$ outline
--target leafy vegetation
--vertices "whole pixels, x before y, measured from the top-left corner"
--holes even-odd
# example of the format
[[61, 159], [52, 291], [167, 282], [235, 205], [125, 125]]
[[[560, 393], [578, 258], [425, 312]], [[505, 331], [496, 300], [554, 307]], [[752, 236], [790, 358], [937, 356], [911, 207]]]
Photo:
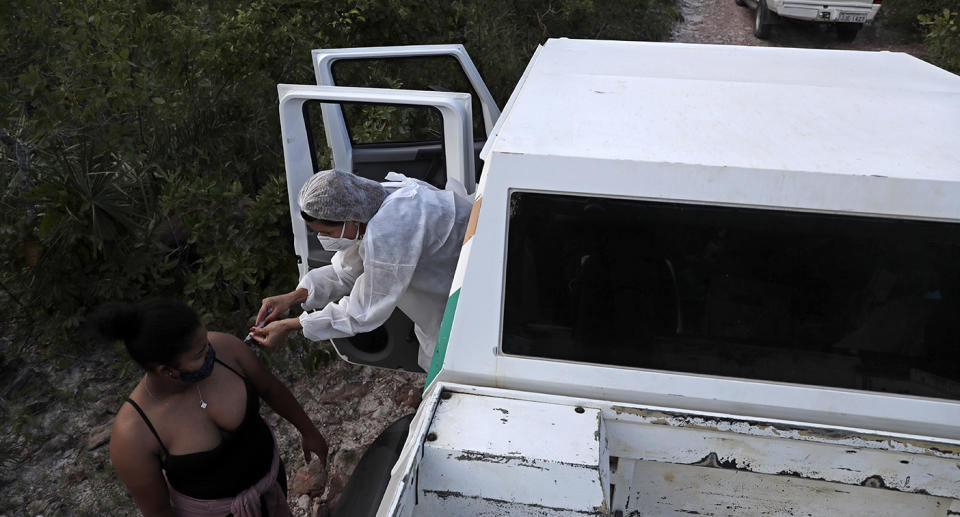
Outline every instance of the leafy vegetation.
[[878, 15], [878, 23], [891, 32], [903, 35], [911, 39], [923, 40], [931, 53], [930, 59], [935, 64], [956, 73], [960, 73], [960, 23], [960, 0], [913, 0], [909, 1], [890, 1], [883, 4]]
[[919, 14], [918, 19], [925, 31], [925, 40], [932, 53], [933, 60], [940, 66], [960, 74], [960, 5], [954, 10], [945, 7], [940, 13], [926, 14]]
[[[0, 273], [0, 298], [8, 329], [21, 346], [43, 342], [70, 351], [84, 340], [81, 330], [88, 310], [106, 300], [135, 300], [151, 294], [186, 298], [212, 327], [239, 332], [263, 295], [287, 289], [296, 282], [296, 266], [290, 243], [275, 84], [314, 82], [309, 57], [312, 48], [462, 42], [472, 55], [502, 106], [536, 45], [548, 37], [663, 39], [677, 16], [673, 0], [507, 0], [413, 3], [390, 0], [333, 0], [323, 3], [289, 0], [187, 2], [183, 0], [57, 0], [42, 3], [7, 0], [0, 7], [0, 122], [0, 237], [0, 257], [6, 266]], [[404, 78], [384, 76], [385, 83], [401, 87]], [[367, 132], [383, 131], [383, 124], [366, 127]]]

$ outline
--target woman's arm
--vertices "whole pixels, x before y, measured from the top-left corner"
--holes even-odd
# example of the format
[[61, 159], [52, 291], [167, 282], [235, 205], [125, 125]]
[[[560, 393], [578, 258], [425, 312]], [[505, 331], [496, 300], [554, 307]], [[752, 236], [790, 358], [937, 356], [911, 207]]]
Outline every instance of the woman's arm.
[[125, 404], [119, 411], [112, 430], [110, 445], [110, 453], [111, 461], [120, 479], [124, 484], [145, 517], [176, 517], [169, 503], [169, 495], [166, 483], [162, 476], [158, 447], [155, 439], [149, 432], [146, 425], [129, 405]]
[[302, 446], [305, 460], [309, 463], [311, 459], [310, 453], [316, 454], [325, 465], [327, 458], [328, 446], [323, 436], [285, 385], [278, 380], [262, 363], [252, 351], [236, 337], [221, 333], [211, 333], [211, 342], [215, 344], [218, 352], [226, 352], [225, 356], [233, 359], [240, 370], [256, 387], [262, 399], [278, 414], [296, 427], [302, 436]]

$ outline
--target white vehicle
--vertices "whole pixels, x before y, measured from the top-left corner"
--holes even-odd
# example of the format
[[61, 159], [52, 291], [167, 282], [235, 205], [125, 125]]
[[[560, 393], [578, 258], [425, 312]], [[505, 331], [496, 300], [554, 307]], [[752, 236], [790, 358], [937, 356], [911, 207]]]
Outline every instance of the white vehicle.
[[[960, 190], [960, 78], [905, 54], [561, 39], [549, 41], [536, 52], [499, 118], [490, 116], [475, 205], [422, 403], [413, 419], [399, 422], [369, 449], [333, 515], [426, 516], [656, 516], [661, 515], [944, 516], [960, 514]], [[470, 98], [462, 93], [280, 85], [280, 108], [297, 253], [309, 260], [294, 195], [311, 168], [303, 105], [305, 101], [428, 104], [441, 110], [448, 187], [473, 192]], [[460, 46], [354, 50], [366, 58], [424, 52], [461, 53]], [[326, 126], [338, 165], [357, 168], [356, 146], [350, 161], [346, 141]], [[351, 51], [316, 51], [321, 70], [325, 56]]]
[[881, 0], [844, 0], [827, 2], [814, 0], [734, 0], [738, 6], [747, 6], [755, 10], [754, 33], [758, 39], [767, 39], [770, 34], [770, 26], [777, 22], [777, 16], [805, 21], [832, 23], [836, 25], [839, 38], [843, 41], [853, 41], [863, 24], [873, 20], [881, 7]]

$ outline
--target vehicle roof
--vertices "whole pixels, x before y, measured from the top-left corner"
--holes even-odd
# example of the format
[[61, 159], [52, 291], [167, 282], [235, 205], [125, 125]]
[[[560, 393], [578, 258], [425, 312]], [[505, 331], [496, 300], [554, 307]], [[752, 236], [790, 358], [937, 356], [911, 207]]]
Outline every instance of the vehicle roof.
[[960, 171], [960, 77], [902, 53], [637, 42], [554, 39], [546, 42], [510, 100], [484, 156], [494, 153], [576, 157], [782, 171], [794, 171], [958, 182]]

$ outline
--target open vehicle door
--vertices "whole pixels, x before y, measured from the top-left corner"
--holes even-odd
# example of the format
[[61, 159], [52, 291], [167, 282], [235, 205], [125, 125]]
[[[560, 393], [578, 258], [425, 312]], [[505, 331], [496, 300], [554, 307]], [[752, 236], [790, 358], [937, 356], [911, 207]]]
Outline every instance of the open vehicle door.
[[[464, 93], [322, 86], [278, 85], [279, 105], [291, 219], [295, 251], [299, 258], [301, 277], [310, 268], [328, 264], [331, 253], [324, 252], [300, 216], [297, 198], [300, 189], [307, 179], [318, 170], [318, 157], [310, 129], [308, 105], [312, 102], [331, 104], [367, 104], [427, 108], [439, 116], [442, 140], [438, 147], [442, 152], [445, 163], [445, 188], [472, 195], [476, 184], [475, 167], [472, 150], [474, 146], [470, 94]], [[386, 324], [374, 331], [346, 339], [334, 339], [334, 345], [339, 355], [350, 362], [413, 371], [421, 371], [416, 362], [418, 345], [411, 321], [396, 310]], [[344, 142], [332, 137], [328, 126], [327, 131], [328, 140], [339, 146]], [[404, 172], [398, 163], [398, 172]]]
[[[472, 151], [477, 179], [481, 170], [478, 154], [501, 113], [462, 44], [449, 45], [424, 45], [313, 50], [312, 57], [318, 85], [371, 87], [382, 86], [441, 91], [457, 91], [471, 94], [475, 136]], [[430, 130], [430, 122], [411, 112], [399, 112], [390, 106], [377, 107], [353, 105], [324, 104], [321, 108], [327, 143], [332, 151], [334, 167], [382, 182], [386, 172], [393, 171], [434, 184], [439, 188], [448, 187], [441, 138]], [[371, 135], [363, 128], [370, 123], [390, 124], [385, 135]], [[416, 125], [405, 135], [395, 133], [408, 125]]]

